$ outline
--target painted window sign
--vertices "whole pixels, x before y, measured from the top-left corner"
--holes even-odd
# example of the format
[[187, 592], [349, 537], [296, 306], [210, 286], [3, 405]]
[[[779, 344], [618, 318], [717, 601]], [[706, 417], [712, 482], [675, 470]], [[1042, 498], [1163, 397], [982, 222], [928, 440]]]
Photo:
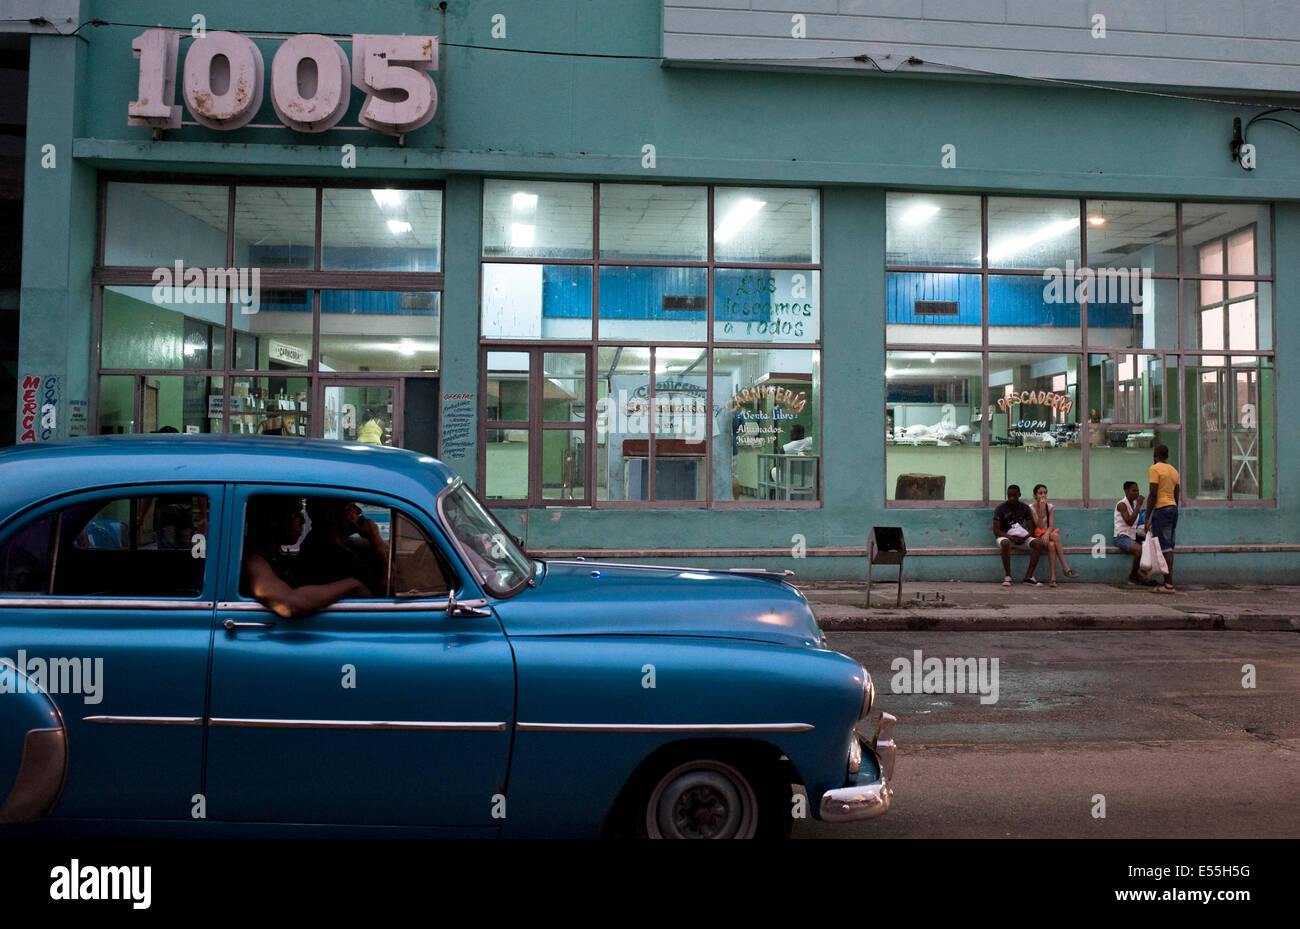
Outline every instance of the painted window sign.
[[26, 375], [21, 382], [22, 398], [20, 443], [28, 443], [49, 441], [56, 436], [61, 395], [61, 385], [58, 377], [54, 375], [42, 377], [38, 375]]
[[997, 398], [996, 402], [1000, 411], [1005, 411], [1013, 405], [1045, 405], [1064, 413], [1068, 413], [1073, 407], [1073, 400], [1067, 395], [1053, 392], [1025, 390], [1017, 392], [1013, 388], [1006, 396]]
[[[282, 124], [295, 131], [315, 134], [335, 127], [348, 109], [352, 85], [367, 95], [357, 119], [363, 126], [384, 134], [401, 135], [429, 123], [437, 108], [437, 91], [429, 72], [438, 68], [438, 41], [436, 36], [353, 35], [351, 61], [337, 41], [318, 34], [302, 34], [289, 37], [276, 51], [271, 63], [271, 103]], [[214, 130], [234, 130], [249, 124], [263, 103], [265, 65], [261, 50], [248, 36], [217, 30], [195, 39], [183, 59], [181, 93], [187, 110], [198, 124]], [[138, 97], [128, 105], [128, 125], [148, 126], [158, 130], [180, 128], [181, 106], [174, 104], [181, 32], [154, 27], [132, 41], [132, 53], [139, 61]]]

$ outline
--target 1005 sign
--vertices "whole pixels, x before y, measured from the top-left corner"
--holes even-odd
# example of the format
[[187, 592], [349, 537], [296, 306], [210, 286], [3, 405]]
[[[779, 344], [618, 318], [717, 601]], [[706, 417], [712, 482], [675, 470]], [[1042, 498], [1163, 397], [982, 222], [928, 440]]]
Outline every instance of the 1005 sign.
[[[271, 103], [282, 124], [296, 131], [315, 134], [335, 127], [349, 107], [351, 86], [358, 87], [368, 95], [358, 117], [359, 124], [379, 132], [399, 136], [427, 124], [436, 111], [437, 91], [429, 71], [438, 70], [438, 41], [436, 36], [353, 35], [351, 62], [339, 43], [321, 34], [299, 34], [286, 39], [276, 51], [271, 64]], [[184, 58], [181, 95], [193, 119], [209, 129], [234, 130], [249, 124], [263, 103], [265, 66], [261, 50], [248, 36], [219, 30], [195, 39]], [[174, 103], [181, 32], [154, 27], [132, 40], [132, 53], [139, 61], [138, 96], [128, 107], [128, 124], [164, 129], [180, 128], [182, 107]]]

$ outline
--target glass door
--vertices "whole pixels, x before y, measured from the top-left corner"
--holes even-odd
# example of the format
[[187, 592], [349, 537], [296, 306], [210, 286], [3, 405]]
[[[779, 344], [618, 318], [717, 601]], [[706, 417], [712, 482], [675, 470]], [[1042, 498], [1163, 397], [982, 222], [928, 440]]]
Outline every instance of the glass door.
[[363, 380], [321, 377], [319, 383], [316, 408], [322, 410], [322, 434], [324, 438], [368, 444], [402, 447], [403, 441], [400, 389], [400, 382], [395, 380]]

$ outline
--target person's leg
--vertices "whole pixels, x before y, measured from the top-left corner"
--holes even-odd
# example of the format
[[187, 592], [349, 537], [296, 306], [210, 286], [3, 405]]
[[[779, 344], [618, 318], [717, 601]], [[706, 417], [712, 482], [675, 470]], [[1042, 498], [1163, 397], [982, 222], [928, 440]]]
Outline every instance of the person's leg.
[[1051, 533], [1047, 533], [1040, 538], [1040, 542], [1045, 543], [1049, 567], [1049, 584], [1056, 585], [1056, 571], [1057, 549], [1056, 543]]
[[1173, 562], [1174, 554], [1172, 551], [1162, 552], [1167, 565], [1167, 570], [1165, 573], [1165, 585], [1169, 587], [1174, 587], [1173, 568]]
[[1009, 577], [1011, 573], [1010, 562], [1010, 540], [1005, 537], [998, 538], [998, 545], [1000, 552], [1000, 556], [1004, 571], [1004, 577]]
[[1064, 553], [1064, 549], [1059, 530], [1053, 530], [1052, 533], [1061, 567], [1066, 576], [1075, 577], [1076, 573], [1069, 566]]
[[1029, 543], [1030, 552], [1029, 559], [1030, 557], [1026, 578], [1033, 578], [1038, 561], [1042, 551], [1042, 547], [1039, 539], [1031, 539]]

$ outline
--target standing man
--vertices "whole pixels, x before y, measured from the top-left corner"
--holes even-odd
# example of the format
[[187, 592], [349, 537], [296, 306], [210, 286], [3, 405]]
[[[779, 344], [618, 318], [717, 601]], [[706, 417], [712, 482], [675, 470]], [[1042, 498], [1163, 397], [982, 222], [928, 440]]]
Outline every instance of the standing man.
[[1030, 558], [1026, 577], [1022, 581], [1033, 586], [1041, 586], [1033, 576], [1041, 551], [1042, 539], [1033, 537], [1034, 520], [1030, 507], [1020, 501], [1020, 487], [1014, 484], [1007, 487], [1007, 499], [995, 509], [992, 526], [1004, 570], [1004, 580], [1001, 586], [1008, 587], [1012, 585], [1010, 556], [1013, 546], [1019, 551], [1028, 551]]
[[1172, 569], [1176, 527], [1180, 494], [1180, 473], [1167, 462], [1169, 451], [1164, 444], [1155, 447], [1153, 451], [1153, 464], [1149, 469], [1149, 492], [1146, 504], [1146, 524], [1151, 535], [1158, 539], [1167, 567], [1164, 585], [1154, 588], [1154, 592], [1175, 593]]

